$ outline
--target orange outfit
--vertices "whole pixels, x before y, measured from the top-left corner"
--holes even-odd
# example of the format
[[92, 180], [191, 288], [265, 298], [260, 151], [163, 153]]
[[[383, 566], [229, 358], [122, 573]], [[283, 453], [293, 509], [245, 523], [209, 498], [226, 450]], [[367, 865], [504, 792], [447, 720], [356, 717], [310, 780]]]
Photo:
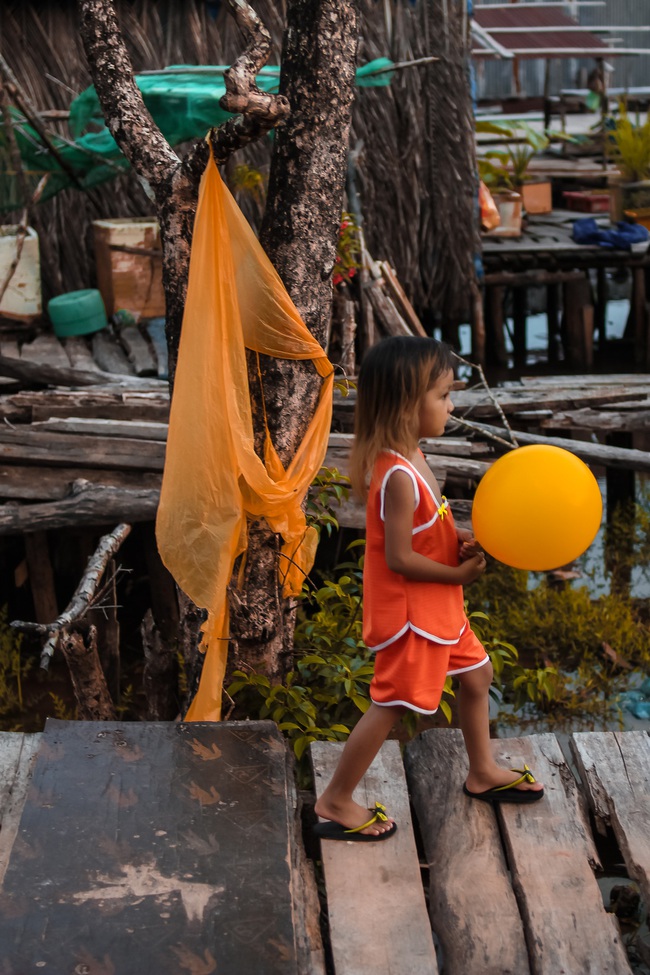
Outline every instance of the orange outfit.
[[413, 550], [439, 563], [454, 566], [459, 564], [458, 553], [459, 545], [452, 513], [445, 498], [438, 501], [429, 485], [408, 459], [392, 451], [383, 451], [376, 461], [369, 489], [366, 520], [366, 553], [364, 567], [364, 640], [369, 649], [377, 651], [374, 677], [370, 687], [371, 700], [378, 705], [404, 705], [421, 713], [432, 714], [437, 710], [447, 674], [456, 674], [482, 666], [489, 660], [484, 648], [470, 628], [465, 612], [462, 586], [410, 579], [389, 569], [385, 557], [384, 498], [390, 476], [398, 469], [407, 473], [413, 481], [415, 501], [412, 535]]

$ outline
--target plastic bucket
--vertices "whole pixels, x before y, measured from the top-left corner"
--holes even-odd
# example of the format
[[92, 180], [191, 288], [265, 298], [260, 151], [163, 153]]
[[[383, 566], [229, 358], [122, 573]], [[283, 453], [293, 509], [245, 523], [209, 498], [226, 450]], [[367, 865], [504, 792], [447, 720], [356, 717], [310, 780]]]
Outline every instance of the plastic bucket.
[[48, 312], [55, 334], [59, 337], [90, 334], [104, 328], [107, 324], [106, 310], [99, 289], [86, 289], [66, 293], [51, 299], [48, 303]]

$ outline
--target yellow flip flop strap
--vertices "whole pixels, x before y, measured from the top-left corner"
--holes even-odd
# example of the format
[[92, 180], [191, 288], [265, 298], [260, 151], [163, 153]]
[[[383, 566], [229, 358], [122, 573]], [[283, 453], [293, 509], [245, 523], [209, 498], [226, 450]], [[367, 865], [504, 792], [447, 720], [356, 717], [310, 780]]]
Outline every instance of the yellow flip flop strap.
[[525, 764], [523, 769], [511, 769], [511, 771], [520, 773], [520, 777], [512, 782], [500, 787], [496, 787], [491, 791], [502, 791], [510, 789], [519, 785], [525, 782], [532, 784], [536, 782], [535, 778], [528, 766]]
[[378, 822], [387, 822], [388, 818], [386, 814], [386, 807], [381, 803], [376, 801], [374, 807], [374, 813], [371, 819], [367, 822], [358, 827], [345, 830], [345, 833], [358, 833]]

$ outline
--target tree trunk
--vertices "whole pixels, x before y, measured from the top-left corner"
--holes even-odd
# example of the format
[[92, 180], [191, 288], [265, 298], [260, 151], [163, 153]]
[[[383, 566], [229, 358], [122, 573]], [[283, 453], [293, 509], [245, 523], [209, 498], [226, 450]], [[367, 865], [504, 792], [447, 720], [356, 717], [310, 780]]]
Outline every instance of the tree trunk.
[[[215, 160], [221, 164], [238, 148], [263, 135], [289, 114], [288, 122], [277, 134], [261, 240], [308, 327], [321, 343], [325, 340], [332, 302], [331, 275], [335, 260], [345, 175], [357, 49], [358, 0], [289, 0], [279, 97], [257, 92], [253, 77], [269, 56], [269, 37], [246, 0], [229, 0], [230, 8], [250, 43], [228, 73], [224, 107], [242, 113], [210, 133]], [[166, 326], [172, 382], [186, 295], [190, 251], [199, 180], [208, 158], [208, 145], [201, 140], [182, 161], [165, 141], [144, 106], [118, 26], [112, 0], [79, 0], [84, 47], [108, 127], [157, 205], [163, 251], [163, 282], [166, 298]], [[280, 593], [277, 580], [278, 540], [263, 524], [251, 525], [243, 589], [233, 592], [231, 615], [236, 657], [275, 678], [281, 675], [292, 643], [292, 612]], [[251, 394], [257, 442], [261, 446], [264, 408], [276, 449], [285, 465], [292, 458], [312, 416], [321, 381], [311, 366], [264, 358], [258, 374], [257, 361], [250, 362]]]
[[[267, 202], [260, 239], [309, 330], [325, 346], [332, 306], [332, 272], [335, 262], [346, 175], [350, 124], [354, 91], [359, 11], [356, 0], [289, 0], [282, 57], [281, 92], [288, 100], [292, 111], [285, 125], [278, 129], [271, 167]], [[291, 665], [295, 607], [282, 598], [277, 578], [278, 540], [261, 522], [250, 526], [243, 589], [231, 593], [231, 628], [234, 644], [232, 666], [243, 660], [272, 679], [280, 677]], [[312, 365], [261, 356], [259, 372], [256, 355], [249, 356], [249, 376], [258, 453], [263, 444], [263, 403], [272, 440], [284, 465], [291, 460], [312, 417], [321, 383]]]

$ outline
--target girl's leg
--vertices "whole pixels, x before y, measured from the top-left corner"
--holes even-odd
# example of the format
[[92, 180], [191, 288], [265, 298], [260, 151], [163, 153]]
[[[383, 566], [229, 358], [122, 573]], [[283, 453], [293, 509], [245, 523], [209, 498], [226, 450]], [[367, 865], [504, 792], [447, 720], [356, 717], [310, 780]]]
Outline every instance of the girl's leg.
[[[492, 666], [489, 662], [478, 668], [458, 675], [460, 683], [459, 704], [459, 718], [469, 761], [469, 771], [466, 784], [470, 791], [479, 792], [513, 782], [512, 770], [500, 768], [494, 760], [490, 744], [489, 721], [489, 691], [493, 675]], [[541, 783], [523, 783], [517, 788], [537, 790], [542, 788]]]
[[[392, 728], [405, 709], [401, 707], [380, 706], [373, 703], [359, 721], [348, 738], [341, 757], [330, 782], [316, 804], [315, 811], [318, 816], [337, 822], [349, 829], [357, 827], [369, 819], [368, 809], [353, 801], [352, 794], [375, 757]], [[390, 820], [386, 823], [376, 823], [362, 832], [376, 835], [389, 829], [394, 821]]]

